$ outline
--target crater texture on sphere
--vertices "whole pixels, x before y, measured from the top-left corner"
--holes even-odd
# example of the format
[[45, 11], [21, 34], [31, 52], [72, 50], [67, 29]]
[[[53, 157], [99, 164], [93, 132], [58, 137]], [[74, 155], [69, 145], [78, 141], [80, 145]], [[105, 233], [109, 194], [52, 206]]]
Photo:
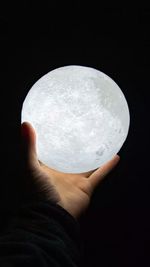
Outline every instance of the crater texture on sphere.
[[30, 122], [36, 131], [37, 139], [37, 152], [39, 160], [50, 167], [59, 171], [67, 173], [78, 173], [90, 171], [98, 168], [117, 154], [125, 141], [129, 130], [129, 111], [127, 102], [121, 90], [113, 80], [105, 74], [95, 69], [88, 67], [71, 65], [59, 68], [49, 72], [37, 81], [29, 91], [24, 101], [22, 111], [21, 122], [27, 121]]

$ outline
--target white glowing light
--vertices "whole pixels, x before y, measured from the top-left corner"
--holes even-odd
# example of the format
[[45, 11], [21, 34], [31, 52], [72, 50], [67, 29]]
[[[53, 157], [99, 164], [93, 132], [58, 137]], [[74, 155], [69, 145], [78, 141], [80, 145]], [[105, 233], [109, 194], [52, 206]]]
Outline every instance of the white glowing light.
[[26, 121], [30, 122], [36, 131], [37, 141], [37, 149], [38, 159], [51, 168], [66, 173], [78, 173], [87, 172], [98, 168], [117, 154], [125, 141], [127, 137], [129, 128], [130, 120], [128, 105], [124, 95], [116, 83], [109, 77], [98, 70], [88, 67], [72, 65], [58, 68], [46, 74], [35, 83], [28, 93], [23, 103], [21, 121]]

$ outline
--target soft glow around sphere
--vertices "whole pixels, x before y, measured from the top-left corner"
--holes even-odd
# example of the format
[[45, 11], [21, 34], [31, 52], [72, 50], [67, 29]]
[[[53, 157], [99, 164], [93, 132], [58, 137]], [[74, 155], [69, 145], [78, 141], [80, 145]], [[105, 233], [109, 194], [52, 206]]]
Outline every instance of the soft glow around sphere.
[[36, 132], [37, 140], [37, 149], [38, 159], [51, 168], [66, 173], [78, 173], [87, 172], [98, 168], [117, 154], [125, 141], [128, 133], [130, 120], [128, 105], [123, 93], [115, 82], [105, 74], [93, 68], [81, 66], [72, 65], [59, 68], [49, 72], [37, 81], [30, 90], [24, 100], [21, 117], [22, 122], [27, 121], [32, 124]]

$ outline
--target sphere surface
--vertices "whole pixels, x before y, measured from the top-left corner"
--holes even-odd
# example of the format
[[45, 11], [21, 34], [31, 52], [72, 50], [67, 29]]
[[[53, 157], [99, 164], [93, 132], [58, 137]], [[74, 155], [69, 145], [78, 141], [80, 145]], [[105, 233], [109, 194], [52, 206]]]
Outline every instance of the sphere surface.
[[116, 155], [122, 146], [126, 139], [128, 134], [130, 119], [128, 105], [123, 93], [116, 83], [104, 73], [89, 67], [72, 65], [58, 68], [48, 73], [39, 79], [32, 87], [25, 98], [22, 109], [21, 122], [27, 121], [31, 123], [36, 132], [37, 139], [36, 146], [38, 159], [51, 168], [66, 173], [78, 173], [87, 172], [98, 168]]

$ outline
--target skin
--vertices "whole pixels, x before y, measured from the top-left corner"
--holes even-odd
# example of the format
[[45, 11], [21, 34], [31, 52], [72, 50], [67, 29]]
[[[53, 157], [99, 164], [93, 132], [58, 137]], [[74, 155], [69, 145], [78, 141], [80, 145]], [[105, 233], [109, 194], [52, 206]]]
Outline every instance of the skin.
[[36, 149], [36, 134], [34, 129], [30, 123], [25, 122], [21, 125], [22, 141], [26, 144], [25, 157], [25, 164], [30, 176], [34, 179], [40, 182], [40, 184], [44, 186], [48, 189], [49, 195], [48, 197], [53, 200], [59, 205], [72, 215], [77, 220], [83, 212], [85, 212], [89, 205], [94, 190], [119, 162], [120, 158], [117, 154], [113, 159], [112, 159], [99, 168], [95, 170], [88, 172], [76, 174], [67, 173], [63, 173], [50, 168], [38, 160]]

